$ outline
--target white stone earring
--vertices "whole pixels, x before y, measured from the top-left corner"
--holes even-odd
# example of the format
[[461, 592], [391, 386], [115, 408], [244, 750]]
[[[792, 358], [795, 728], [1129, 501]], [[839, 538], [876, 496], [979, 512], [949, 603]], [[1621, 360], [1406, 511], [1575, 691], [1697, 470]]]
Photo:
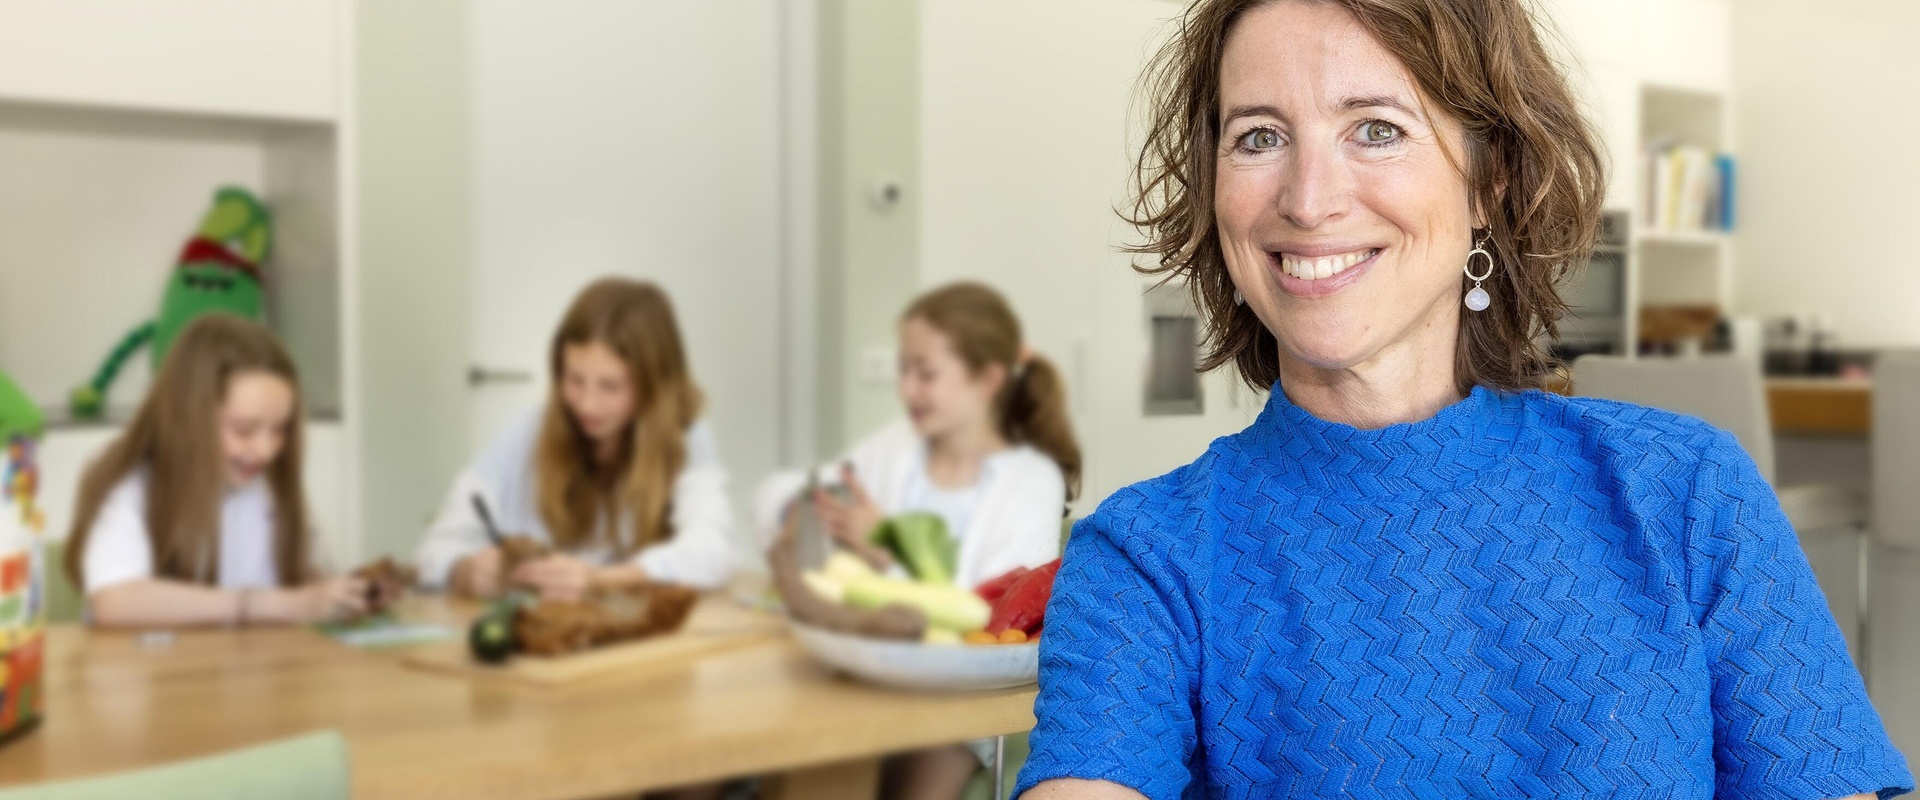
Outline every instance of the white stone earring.
[[1244, 306], [1245, 302], [1244, 298], [1239, 290], [1235, 289], [1233, 296], [1233, 301], [1236, 306]]
[[[1480, 241], [1470, 253], [1463, 269], [1465, 276], [1474, 282], [1474, 287], [1467, 292], [1464, 299], [1466, 307], [1475, 312], [1485, 311], [1490, 305], [1490, 295], [1482, 286], [1482, 282], [1491, 276], [1494, 266], [1494, 260], [1490, 253], [1484, 249], [1488, 236], [1483, 236]], [[1475, 276], [1473, 269], [1475, 256], [1485, 257], [1485, 266], [1481, 274]]]

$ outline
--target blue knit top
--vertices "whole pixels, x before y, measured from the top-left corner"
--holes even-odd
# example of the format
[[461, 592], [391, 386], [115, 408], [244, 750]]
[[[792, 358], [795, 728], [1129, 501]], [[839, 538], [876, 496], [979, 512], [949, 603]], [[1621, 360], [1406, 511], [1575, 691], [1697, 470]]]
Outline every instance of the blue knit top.
[[1776, 497], [1732, 437], [1693, 418], [1612, 402], [1480, 389], [1426, 421], [1367, 431], [1316, 419], [1275, 388], [1262, 414], [1246, 431], [1217, 440], [1195, 463], [1116, 493], [1072, 531], [1042, 637], [1038, 722], [1018, 790], [1059, 776], [1116, 781], [1152, 797], [1757, 797], [1817, 800], [1873, 791], [1889, 797], [1914, 786], [1903, 758], [1889, 741]]

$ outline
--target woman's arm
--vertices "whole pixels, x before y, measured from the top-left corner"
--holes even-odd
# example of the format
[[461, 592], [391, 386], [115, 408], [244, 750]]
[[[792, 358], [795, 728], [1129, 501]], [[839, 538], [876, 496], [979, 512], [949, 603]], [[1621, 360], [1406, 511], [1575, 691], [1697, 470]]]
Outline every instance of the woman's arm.
[[1073, 779], [1054, 779], [1038, 784], [1020, 796], [1020, 800], [1145, 800], [1145, 796], [1131, 788], [1105, 781]]
[[1671, 446], [1701, 453], [1684, 516], [1685, 581], [1709, 677], [1709, 699], [1713, 716], [1717, 796], [1855, 797], [1858, 791], [1911, 790], [1914, 779], [1885, 731], [1801, 548], [1772, 490], [1732, 435], [1701, 426], [1699, 431], [1679, 431], [1693, 441], [1670, 435]]
[[365, 612], [366, 582], [355, 578], [337, 578], [314, 581], [298, 588], [229, 590], [170, 580], [142, 579], [119, 583], [94, 591], [88, 598], [92, 625], [114, 628], [162, 628], [260, 624], [298, 624], [348, 618]]

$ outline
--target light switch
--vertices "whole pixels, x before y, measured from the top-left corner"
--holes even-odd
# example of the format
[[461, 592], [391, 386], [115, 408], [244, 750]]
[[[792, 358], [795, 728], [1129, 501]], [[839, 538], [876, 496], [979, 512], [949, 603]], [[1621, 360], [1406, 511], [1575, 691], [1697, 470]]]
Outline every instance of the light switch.
[[871, 345], [861, 348], [859, 355], [859, 377], [862, 383], [870, 385], [891, 385], [896, 381], [898, 370], [898, 359], [897, 350], [891, 347]]

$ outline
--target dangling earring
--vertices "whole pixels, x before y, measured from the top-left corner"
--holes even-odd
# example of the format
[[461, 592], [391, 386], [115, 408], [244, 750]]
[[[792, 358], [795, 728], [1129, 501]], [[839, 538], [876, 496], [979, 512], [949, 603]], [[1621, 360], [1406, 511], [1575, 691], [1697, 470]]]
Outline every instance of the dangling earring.
[[[1490, 253], [1484, 249], [1489, 236], [1483, 236], [1480, 241], [1470, 253], [1462, 270], [1467, 278], [1474, 281], [1474, 287], [1467, 292], [1464, 299], [1465, 306], [1475, 312], [1485, 311], [1490, 305], [1490, 295], [1482, 286], [1482, 282], [1491, 276], [1494, 266], [1494, 260]], [[1481, 274], [1475, 275], [1472, 270], [1475, 256], [1485, 257], [1486, 263], [1485, 267]]]
[[1233, 296], [1233, 301], [1236, 306], [1244, 306], [1245, 302], [1244, 298], [1239, 290], [1235, 289]]

